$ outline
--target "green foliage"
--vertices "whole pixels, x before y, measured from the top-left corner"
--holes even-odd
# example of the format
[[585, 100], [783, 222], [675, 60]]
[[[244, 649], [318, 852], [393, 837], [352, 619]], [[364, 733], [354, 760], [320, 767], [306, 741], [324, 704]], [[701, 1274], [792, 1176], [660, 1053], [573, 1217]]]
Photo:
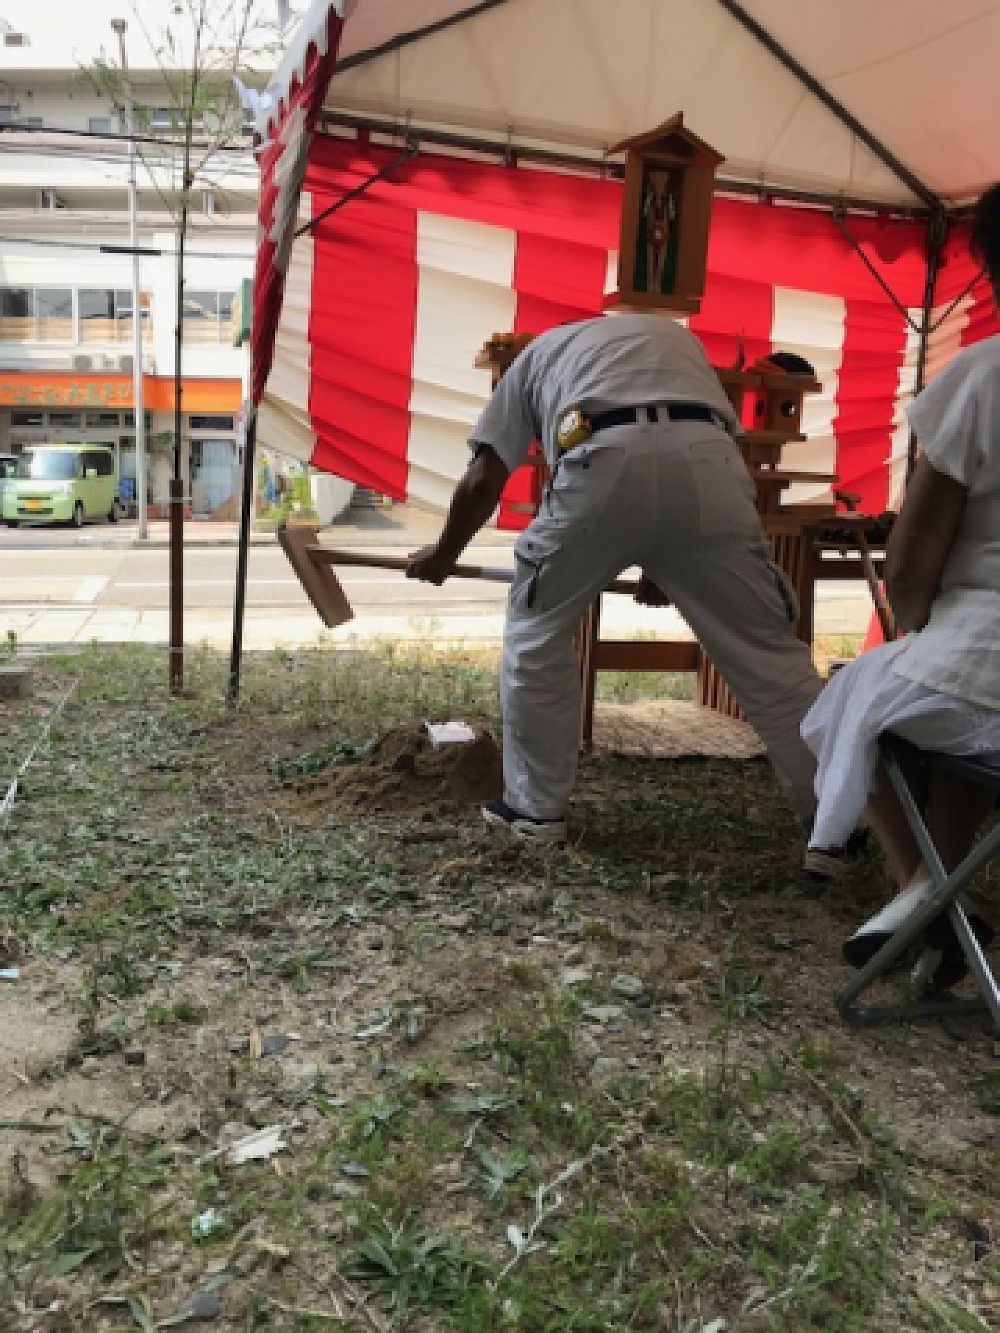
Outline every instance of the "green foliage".
[[347, 1275], [367, 1284], [375, 1294], [379, 1305], [397, 1324], [403, 1324], [415, 1311], [435, 1311], [476, 1321], [463, 1326], [471, 1328], [485, 1327], [477, 1321], [495, 1304], [483, 1285], [490, 1268], [484, 1258], [466, 1249], [456, 1238], [444, 1231], [428, 1232], [415, 1215], [408, 1213], [394, 1226], [372, 1211], [358, 1221], [359, 1238], [351, 1251]]

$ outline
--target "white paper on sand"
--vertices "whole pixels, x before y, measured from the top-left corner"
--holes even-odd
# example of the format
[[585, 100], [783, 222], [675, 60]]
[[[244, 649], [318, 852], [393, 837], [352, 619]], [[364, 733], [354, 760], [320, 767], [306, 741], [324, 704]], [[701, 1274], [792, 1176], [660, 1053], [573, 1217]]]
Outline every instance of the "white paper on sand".
[[464, 722], [456, 721], [441, 723], [425, 722], [424, 726], [434, 748], [438, 748], [444, 745], [470, 742], [475, 739], [475, 732], [473, 728]]

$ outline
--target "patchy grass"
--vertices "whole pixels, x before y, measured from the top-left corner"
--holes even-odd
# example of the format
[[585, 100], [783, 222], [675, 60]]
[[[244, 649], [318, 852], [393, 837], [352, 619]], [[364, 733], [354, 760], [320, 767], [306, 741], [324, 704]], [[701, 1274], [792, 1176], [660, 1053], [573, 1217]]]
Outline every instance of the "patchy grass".
[[[361, 650], [249, 656], [239, 708], [224, 705], [225, 660], [208, 652], [188, 653], [186, 696], [168, 699], [162, 652], [97, 649], [38, 662], [36, 696], [3, 710], [7, 782], [50, 722], [3, 832], [0, 939], [22, 976], [2, 991], [0, 1327], [13, 1333], [149, 1329], [200, 1319], [216, 1330], [522, 1330], [526, 1333], [761, 1330], [991, 1330], [1000, 1320], [996, 1152], [1000, 1144], [995, 1035], [983, 1020], [850, 1032], [832, 1014], [840, 938], [885, 891], [880, 866], [871, 859], [848, 889], [816, 895], [800, 882], [798, 838], [763, 763], [586, 759], [564, 851], [522, 849], [483, 827], [475, 809], [437, 822], [375, 807], [351, 818], [297, 803], [281, 778], [352, 758], [393, 725], [459, 716], [498, 728], [495, 658]], [[280, 1125], [285, 1146], [263, 1160], [230, 1161], [232, 1142]], [[643, 681], [601, 676], [602, 697], [626, 701]], [[656, 677], [644, 687], [671, 698], [678, 683]]]

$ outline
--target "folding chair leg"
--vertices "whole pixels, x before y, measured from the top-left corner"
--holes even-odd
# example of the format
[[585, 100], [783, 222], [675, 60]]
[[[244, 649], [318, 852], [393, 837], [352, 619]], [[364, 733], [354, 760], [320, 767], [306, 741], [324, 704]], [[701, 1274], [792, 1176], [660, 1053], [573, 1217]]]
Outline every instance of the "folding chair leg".
[[[938, 1017], [980, 1013], [990, 1009], [1000, 1027], [1000, 995], [987, 965], [986, 969], [994, 994], [993, 1003], [989, 1004], [982, 998], [971, 999], [948, 997], [915, 1001], [911, 1004], [856, 1005], [855, 1001], [876, 981], [880, 979], [922, 931], [941, 912], [929, 902], [923, 906], [837, 994], [835, 1004], [840, 1015], [846, 1022], [859, 1026], [865, 1026], [917, 1017]], [[979, 947], [962, 911], [961, 920], [978, 951]], [[956, 924], [956, 930], [962, 940], [961, 930]], [[920, 919], [920, 925], [914, 928], [913, 923]], [[977, 977], [982, 987], [982, 977], [977, 973]]]
[[991, 1013], [996, 1024], [1000, 1028], [1000, 987], [985, 955], [979, 941], [971, 927], [963, 907], [960, 903], [954, 902], [949, 911], [949, 917], [962, 948], [972, 973], [983, 997], [984, 1003]]
[[[892, 785], [906, 813], [932, 879], [933, 892], [847, 985], [838, 992], [835, 1003], [843, 1020], [862, 1026], [905, 1018], [950, 1016], [988, 1011], [1000, 1028], [1000, 988], [958, 897], [965, 885], [996, 855], [1000, 845], [1000, 827], [977, 844], [961, 864], [949, 875], [944, 868], [918, 807], [893, 754], [883, 755]], [[928, 925], [946, 911], [982, 997], [973, 999], [943, 997], [916, 1001], [911, 1005], [886, 1005], [858, 1006], [854, 1002], [904, 954], [910, 945], [919, 940]]]

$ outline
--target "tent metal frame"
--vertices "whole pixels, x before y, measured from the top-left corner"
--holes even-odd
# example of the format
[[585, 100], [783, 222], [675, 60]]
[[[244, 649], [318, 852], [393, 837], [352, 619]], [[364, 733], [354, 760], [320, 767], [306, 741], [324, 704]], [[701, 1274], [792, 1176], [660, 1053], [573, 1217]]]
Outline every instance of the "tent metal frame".
[[[320, 119], [320, 131], [338, 129], [395, 139], [411, 139], [433, 147], [497, 158], [506, 163], [529, 162], [537, 166], [595, 174], [607, 179], [624, 179], [624, 166], [594, 152], [590, 154], [548, 149], [515, 141], [511, 135], [502, 138], [468, 134], [415, 124], [412, 120], [401, 121], [323, 109]], [[861, 196], [807, 190], [798, 187], [753, 181], [736, 177], [716, 176], [716, 193], [731, 194], [763, 200], [841, 209], [852, 212], [911, 220], [926, 217], [928, 210], [922, 205], [890, 204]]]
[[508, 0], [479, 0], [479, 2], [442, 20], [402, 34], [376, 47], [357, 52], [353, 55], [337, 61], [334, 67], [333, 74], [361, 66], [449, 28], [463, 23], [495, 8], [502, 6]]
[[735, 0], [717, 0], [722, 8], [763, 46], [797, 79], [903, 183], [918, 197], [932, 215], [945, 207], [938, 195], [919, 178], [884, 144], [847, 110], [845, 106], [780, 43]]
[[[927, 257], [916, 371], [915, 390], [923, 387], [936, 282], [951, 219], [968, 213], [966, 206], [952, 209], [867, 128], [766, 29], [735, 0], [717, 2], [846, 127], [921, 201], [911, 208], [837, 194], [807, 191], [740, 180], [717, 179], [716, 192], [829, 208], [848, 241], [899, 310], [903, 306], [842, 222], [847, 211], [902, 218], [927, 219]], [[511, 166], [519, 160], [619, 179], [625, 174], [620, 166], [599, 158], [513, 144], [510, 135], [504, 141], [443, 131], [324, 110], [319, 127], [339, 128], [404, 139], [409, 157], [425, 142], [443, 148], [498, 157]], [[239, 696], [247, 554], [253, 490], [253, 465], [256, 424], [256, 412], [249, 423], [245, 450], [237, 584], [231, 661], [227, 697], [234, 704]], [[505, 4], [508, 0], [482, 0], [466, 9], [443, 20], [337, 62], [333, 74], [362, 65]], [[917, 441], [911, 430], [908, 448], [907, 481], [915, 465]], [[326, 211], [331, 212], [368, 187], [370, 181]], [[904, 311], [912, 328], [912, 317]]]

